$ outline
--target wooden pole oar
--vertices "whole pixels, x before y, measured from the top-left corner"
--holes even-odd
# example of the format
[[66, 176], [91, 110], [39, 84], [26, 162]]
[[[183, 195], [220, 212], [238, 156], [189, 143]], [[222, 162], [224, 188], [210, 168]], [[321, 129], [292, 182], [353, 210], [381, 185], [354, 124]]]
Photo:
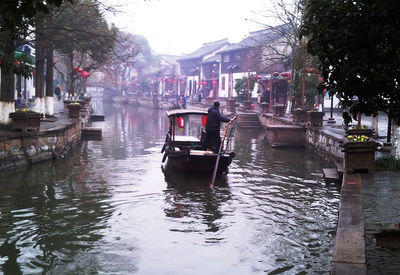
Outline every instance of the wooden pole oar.
[[231, 119], [225, 127], [224, 130], [223, 136], [221, 140], [221, 143], [219, 148], [215, 165], [211, 181], [210, 186], [212, 188], [215, 182], [217, 172], [220, 159], [220, 157], [224, 141], [226, 137], [228, 130], [230, 126], [236, 119], [238, 115], [235, 116], [235, 117]]

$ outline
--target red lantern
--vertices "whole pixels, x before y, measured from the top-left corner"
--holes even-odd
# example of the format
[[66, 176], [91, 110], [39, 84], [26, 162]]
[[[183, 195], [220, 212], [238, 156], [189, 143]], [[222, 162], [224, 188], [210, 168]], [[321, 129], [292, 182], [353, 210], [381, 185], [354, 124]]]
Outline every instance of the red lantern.
[[177, 81], [175, 80], [174, 79], [173, 84], [177, 84]]
[[84, 70], [82, 68], [78, 68], [77, 70], [78, 72], [82, 72]]
[[76, 66], [74, 66], [73, 69], [75, 71], [79, 68]]
[[202, 118], [202, 124], [204, 128], [206, 125], [207, 120], [207, 116], [205, 115], [203, 115]]
[[171, 82], [171, 79], [168, 79], [168, 82]]
[[184, 84], [184, 81], [180, 81], [180, 84]]
[[204, 79], [202, 83], [204, 85], [206, 85], [207, 83]]
[[178, 127], [181, 129], [185, 128], [184, 127], [184, 121], [183, 117], [177, 117], [177, 119]]
[[212, 85], [214, 85], [218, 84], [217, 83], [216, 79], [215, 81], [214, 79], [212, 83], [214, 84]]
[[81, 75], [85, 80], [89, 75], [89, 73], [83, 70], [81, 71]]
[[198, 83], [199, 87], [201, 84], [200, 80]]

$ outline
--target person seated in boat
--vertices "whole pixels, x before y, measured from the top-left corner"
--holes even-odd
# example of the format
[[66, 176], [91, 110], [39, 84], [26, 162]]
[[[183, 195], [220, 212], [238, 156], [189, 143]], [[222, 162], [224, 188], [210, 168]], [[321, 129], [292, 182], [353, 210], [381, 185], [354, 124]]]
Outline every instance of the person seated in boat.
[[210, 108], [208, 110], [206, 126], [206, 130], [205, 145], [206, 149], [212, 149], [214, 153], [218, 153], [220, 145], [221, 145], [220, 128], [220, 122], [228, 122], [231, 120], [227, 117], [222, 116], [219, 109], [220, 109], [220, 103], [217, 101], [215, 101], [213, 106]]

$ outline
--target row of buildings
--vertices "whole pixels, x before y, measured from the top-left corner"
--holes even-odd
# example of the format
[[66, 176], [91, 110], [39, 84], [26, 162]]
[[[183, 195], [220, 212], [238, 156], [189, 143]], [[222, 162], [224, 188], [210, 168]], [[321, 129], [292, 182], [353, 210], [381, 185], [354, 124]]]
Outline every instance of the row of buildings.
[[[152, 85], [158, 92], [161, 96], [172, 93], [178, 95], [184, 95], [191, 98], [201, 97], [228, 98], [237, 96], [236, 92], [234, 88], [235, 81], [244, 77], [254, 77], [261, 74], [269, 78], [272, 72], [274, 76], [279, 72], [284, 72], [290, 70], [290, 62], [285, 62], [291, 54], [290, 49], [285, 46], [287, 44], [276, 30], [264, 30], [252, 32], [240, 42], [233, 44], [226, 39], [205, 43], [197, 50], [187, 55], [181, 56], [161, 56], [162, 64], [162, 68], [152, 81]], [[280, 59], [276, 57], [278, 49], [286, 58]], [[253, 98], [257, 96], [257, 86], [252, 93]]]

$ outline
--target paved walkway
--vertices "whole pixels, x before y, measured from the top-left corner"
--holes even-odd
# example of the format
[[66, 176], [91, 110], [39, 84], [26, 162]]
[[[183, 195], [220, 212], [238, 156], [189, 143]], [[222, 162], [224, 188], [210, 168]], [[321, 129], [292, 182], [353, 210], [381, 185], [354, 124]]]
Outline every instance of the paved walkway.
[[[381, 172], [368, 175], [363, 175], [362, 180], [362, 191], [361, 193], [362, 205], [365, 218], [367, 268], [369, 274], [400, 274], [400, 250], [396, 251], [386, 247], [382, 247], [376, 240], [374, 234], [379, 233], [387, 224], [394, 223], [400, 223], [400, 172]], [[397, 239], [397, 248], [399, 244]]]

